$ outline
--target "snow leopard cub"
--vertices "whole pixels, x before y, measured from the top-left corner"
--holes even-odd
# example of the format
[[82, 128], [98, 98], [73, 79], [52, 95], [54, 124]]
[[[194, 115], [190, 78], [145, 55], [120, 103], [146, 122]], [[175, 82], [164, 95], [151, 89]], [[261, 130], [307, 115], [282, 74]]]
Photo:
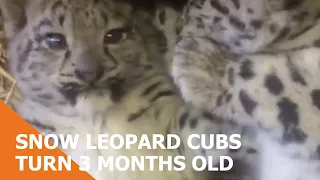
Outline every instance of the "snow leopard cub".
[[142, 134], [160, 134], [175, 133], [181, 136], [180, 131], [186, 124], [192, 128], [198, 121], [202, 121], [211, 132], [219, 132], [219, 123], [214, 123], [216, 119], [209, 113], [192, 108], [184, 103], [166, 71], [163, 52], [161, 47], [165, 46], [161, 34], [153, 25], [153, 16], [146, 12], [135, 9], [132, 5], [121, 1], [107, 0], [1, 0], [0, 5], [3, 16], [6, 35], [9, 43], [8, 50], [11, 71], [15, 77], [24, 97], [23, 101], [15, 109], [20, 115], [43, 134], [80, 134], [80, 139], [77, 150], [64, 150], [78, 163], [85, 166], [79, 158], [82, 155], [90, 156], [92, 161], [92, 167], [88, 172], [97, 179], [140, 180], [153, 178], [158, 180], [169, 179], [184, 180], [186, 176], [190, 179], [201, 179], [206, 177], [206, 173], [193, 173], [190, 167], [186, 168], [185, 173], [170, 171], [96, 171], [95, 162], [98, 156], [108, 157], [129, 156], [175, 156], [180, 154], [186, 156], [188, 161], [196, 154], [184, 146], [188, 143], [182, 138], [183, 144], [177, 151], [137, 149], [125, 150], [86, 150], [85, 134], [91, 134], [93, 143], [97, 143], [96, 135], [102, 133], [123, 135], [128, 134], [134, 134], [138, 137]]

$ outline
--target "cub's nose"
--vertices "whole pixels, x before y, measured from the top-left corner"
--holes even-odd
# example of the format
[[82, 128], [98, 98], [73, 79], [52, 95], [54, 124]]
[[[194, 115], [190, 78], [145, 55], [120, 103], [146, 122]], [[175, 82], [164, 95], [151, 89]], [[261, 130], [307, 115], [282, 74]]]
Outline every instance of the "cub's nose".
[[80, 54], [77, 59], [75, 65], [75, 75], [79, 80], [84, 82], [89, 83], [99, 80], [103, 74], [103, 69], [99, 62], [91, 52], [87, 50]]
[[97, 73], [93, 72], [82, 70], [77, 69], [76, 71], [75, 69], [75, 74], [77, 78], [81, 81], [86, 82], [91, 82], [95, 80], [96, 78], [96, 74]]
[[103, 76], [104, 72], [104, 69], [103, 68], [99, 68], [94, 72], [86, 71], [82, 71], [77, 69], [76, 71], [75, 69], [75, 74], [77, 78], [81, 81], [88, 83], [93, 82], [100, 80]]

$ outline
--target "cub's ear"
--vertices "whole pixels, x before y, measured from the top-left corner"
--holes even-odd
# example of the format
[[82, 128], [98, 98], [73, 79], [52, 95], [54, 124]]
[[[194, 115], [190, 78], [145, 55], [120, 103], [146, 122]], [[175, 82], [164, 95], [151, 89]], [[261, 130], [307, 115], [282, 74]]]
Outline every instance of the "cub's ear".
[[27, 19], [25, 10], [28, 0], [0, 0], [0, 6], [1, 14], [3, 19], [3, 23], [6, 36], [6, 37], [10, 39], [16, 35], [19, 31], [23, 29], [27, 22]]

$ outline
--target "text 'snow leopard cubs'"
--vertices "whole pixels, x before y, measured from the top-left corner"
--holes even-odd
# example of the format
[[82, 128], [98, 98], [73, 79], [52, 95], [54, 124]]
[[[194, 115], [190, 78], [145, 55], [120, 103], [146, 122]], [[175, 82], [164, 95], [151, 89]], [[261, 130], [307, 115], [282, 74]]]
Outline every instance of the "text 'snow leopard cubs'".
[[[244, 161], [252, 156], [251, 152], [258, 153], [260, 167], [253, 170], [261, 174], [255, 179], [264, 180], [315, 180], [320, 178], [320, 69], [320, 24], [320, 1], [312, 0], [258, 0], [254, 1], [246, 0], [190, 0], [183, 12], [179, 23], [177, 41], [175, 45], [171, 70], [174, 81], [179, 88], [184, 99], [199, 107], [207, 108], [223, 121], [236, 123], [243, 127], [257, 131], [257, 136], [253, 135], [248, 140], [248, 145], [259, 151], [248, 151], [244, 156]], [[200, 123], [193, 128], [200, 132], [211, 133], [206, 129], [201, 129]], [[182, 128], [182, 132], [188, 132], [190, 127]], [[203, 152], [204, 155], [211, 152]]]
[[[182, 172], [166, 171], [124, 171], [108, 171], [96, 172], [95, 161], [97, 156], [116, 157], [123, 155], [128, 156], [164, 156], [185, 155], [189, 161], [188, 147], [182, 146], [179, 151], [138, 149], [125, 150], [86, 150], [85, 134], [90, 134], [94, 137], [98, 134], [134, 134], [138, 136], [142, 134], [159, 134], [176, 133], [180, 135], [180, 129], [191, 119], [193, 123], [199, 120], [206, 124], [206, 128], [215, 132], [221, 129], [215, 123], [215, 117], [207, 113], [191, 109], [184, 103], [175, 89], [166, 71], [164, 56], [162, 48], [167, 46], [161, 34], [153, 24], [154, 17], [149, 13], [136, 9], [130, 4], [114, 0], [1, 0], [0, 4], [8, 43], [8, 54], [10, 61], [10, 67], [24, 96], [23, 101], [15, 109], [27, 121], [44, 134], [81, 134], [77, 150], [64, 150], [67, 154], [72, 156], [75, 161], [81, 164], [78, 158], [82, 155], [91, 157], [91, 169], [89, 173], [99, 180], [135, 180], [154, 179], [159, 180], [170, 179], [181, 180], [186, 179]], [[186, 169], [187, 178], [197, 175], [196, 179], [201, 179], [202, 174], [193, 174], [192, 170]], [[96, 144], [97, 139], [93, 138], [92, 143]]]

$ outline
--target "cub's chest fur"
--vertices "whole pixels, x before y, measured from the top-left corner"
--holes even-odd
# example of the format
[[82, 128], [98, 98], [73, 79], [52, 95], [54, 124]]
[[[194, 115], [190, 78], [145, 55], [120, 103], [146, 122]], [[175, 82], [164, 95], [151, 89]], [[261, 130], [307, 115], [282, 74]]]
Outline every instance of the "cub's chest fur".
[[[96, 145], [99, 144], [98, 139], [98, 134], [103, 134], [109, 137], [116, 134], [125, 138], [127, 134], [136, 135], [139, 140], [142, 135], [147, 135], [151, 144], [153, 144], [153, 134], [159, 134], [164, 135], [167, 131], [167, 127], [173, 122], [175, 113], [173, 112], [177, 110], [179, 99], [173, 97], [165, 98], [159, 102], [153, 104], [146, 98], [137, 95], [140, 89], [138, 88], [131, 91], [120, 101], [114, 104], [107, 102], [113, 102], [107, 99], [110, 97], [107, 91], [94, 91], [82, 96], [77, 107], [81, 117], [84, 118], [91, 118], [95, 124], [95, 131], [92, 135], [92, 144]], [[129, 171], [108, 170], [110, 166], [104, 167], [101, 175], [110, 179], [128, 180], [153, 178], [161, 180], [168, 178], [171, 179], [183, 179], [181, 172], [168, 171], [166, 170], [167, 166], [164, 166], [164, 171], [160, 171], [158, 166], [159, 162], [158, 159], [154, 162], [144, 159], [143, 163], [146, 170], [140, 171], [137, 166], [135, 171], [127, 170]], [[168, 150], [163, 150], [159, 148], [155, 149], [142, 148], [138, 148], [139, 143], [130, 146], [130, 150], [125, 147], [118, 149], [112, 149], [107, 142], [108, 148], [96, 150], [96, 154], [92, 157], [98, 164], [97, 156], [99, 156], [105, 160], [110, 157], [115, 161], [119, 157], [125, 157], [129, 159], [132, 164], [131, 157], [136, 157], [140, 159], [144, 157], [153, 156], [161, 157], [165, 160], [176, 155], [174, 151]], [[166, 103], [166, 111], [164, 111], [163, 104]], [[147, 169], [151, 166], [154, 166], [154, 170]], [[123, 165], [124, 160], [120, 165]]]

